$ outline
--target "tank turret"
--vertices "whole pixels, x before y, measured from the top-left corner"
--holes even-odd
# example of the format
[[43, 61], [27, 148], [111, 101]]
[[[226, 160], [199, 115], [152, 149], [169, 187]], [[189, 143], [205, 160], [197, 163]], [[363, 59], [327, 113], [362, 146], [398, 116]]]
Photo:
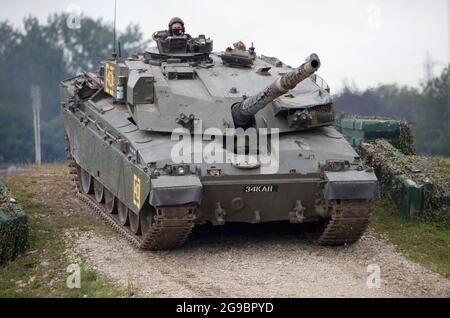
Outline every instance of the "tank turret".
[[311, 54], [299, 68], [280, 77], [268, 87], [251, 97], [245, 99], [241, 102], [234, 104], [232, 108], [232, 115], [236, 127], [246, 128], [257, 113], [267, 106], [268, 104], [297, 86], [300, 83], [315, 73], [321, 67], [321, 62], [317, 54]]

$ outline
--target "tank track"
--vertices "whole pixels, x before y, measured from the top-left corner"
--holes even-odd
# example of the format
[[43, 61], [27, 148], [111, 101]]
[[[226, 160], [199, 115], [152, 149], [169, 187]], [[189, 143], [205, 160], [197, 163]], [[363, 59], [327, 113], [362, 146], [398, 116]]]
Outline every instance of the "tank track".
[[73, 159], [69, 153], [67, 157], [69, 163], [70, 173], [74, 188], [76, 197], [104, 220], [109, 226], [137, 248], [145, 250], [162, 250], [178, 248], [183, 245], [191, 233], [195, 224], [196, 214], [196, 207], [191, 205], [171, 207], [163, 207], [157, 208], [153, 223], [150, 230], [142, 235], [136, 235], [127, 228], [122, 226], [117, 218], [107, 212], [103, 206], [95, 201], [94, 195], [87, 195], [81, 192], [80, 182], [77, 173], [77, 164]]
[[332, 214], [331, 218], [317, 242], [321, 245], [330, 246], [345, 245], [349, 245], [357, 242], [362, 236], [366, 230], [370, 221], [370, 218], [373, 212], [373, 202], [368, 200], [343, 200], [339, 202], [334, 202], [331, 204]]

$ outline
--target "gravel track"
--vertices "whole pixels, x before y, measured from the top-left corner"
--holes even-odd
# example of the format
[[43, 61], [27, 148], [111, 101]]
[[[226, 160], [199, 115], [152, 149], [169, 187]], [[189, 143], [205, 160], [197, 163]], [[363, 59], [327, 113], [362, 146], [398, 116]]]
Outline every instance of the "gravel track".
[[[174, 251], [158, 252], [146, 252], [135, 249], [118, 235], [107, 237], [92, 233], [76, 234], [72, 239], [76, 251], [84, 255], [97, 270], [111, 279], [128, 288], [132, 286], [134, 294], [161, 297], [422, 297], [450, 297], [450, 281], [439, 275], [407, 259], [391, 245], [379, 239], [369, 232], [357, 244], [346, 247], [323, 247], [315, 245], [311, 237], [312, 230], [304, 226], [295, 226], [284, 223], [257, 225], [230, 225], [220, 228], [204, 226], [197, 228], [185, 247]], [[369, 275], [367, 266], [375, 263], [380, 267], [381, 287], [369, 289], [366, 283]]]

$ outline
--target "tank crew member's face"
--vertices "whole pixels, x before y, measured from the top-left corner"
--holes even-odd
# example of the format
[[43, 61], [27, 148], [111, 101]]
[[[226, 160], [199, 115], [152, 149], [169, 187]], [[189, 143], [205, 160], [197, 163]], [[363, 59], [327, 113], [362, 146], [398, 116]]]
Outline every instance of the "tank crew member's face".
[[182, 29], [183, 27], [181, 23], [174, 23], [172, 26], [172, 31], [174, 35], [178, 36], [182, 34]]

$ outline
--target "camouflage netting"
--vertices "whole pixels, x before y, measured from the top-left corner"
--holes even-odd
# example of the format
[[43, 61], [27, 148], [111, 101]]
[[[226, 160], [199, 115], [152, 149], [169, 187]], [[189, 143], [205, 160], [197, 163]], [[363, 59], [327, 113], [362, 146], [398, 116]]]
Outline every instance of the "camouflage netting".
[[404, 154], [407, 155], [415, 155], [414, 140], [412, 133], [410, 124], [407, 121], [403, 120], [399, 122], [400, 126], [399, 145], [398, 149]]
[[398, 207], [400, 211], [409, 217], [416, 217], [424, 220], [448, 224], [450, 220], [450, 164], [441, 158], [424, 156], [410, 155], [406, 155], [402, 153], [385, 140], [377, 140], [367, 143], [363, 143], [361, 147], [363, 157], [367, 162], [373, 166], [383, 188], [383, 194], [389, 197]]
[[0, 180], [0, 265], [1, 265], [16, 258], [19, 253], [24, 251], [27, 245], [28, 237], [27, 217], [18, 204], [12, 199], [11, 195], [2, 182]]
[[409, 155], [415, 155], [414, 142], [410, 126], [408, 122], [403, 120], [394, 120], [389, 118], [378, 116], [365, 116], [346, 113], [336, 113], [336, 127], [344, 136], [353, 147], [358, 151], [360, 150], [361, 143], [379, 139], [384, 139], [388, 141], [403, 153]]

